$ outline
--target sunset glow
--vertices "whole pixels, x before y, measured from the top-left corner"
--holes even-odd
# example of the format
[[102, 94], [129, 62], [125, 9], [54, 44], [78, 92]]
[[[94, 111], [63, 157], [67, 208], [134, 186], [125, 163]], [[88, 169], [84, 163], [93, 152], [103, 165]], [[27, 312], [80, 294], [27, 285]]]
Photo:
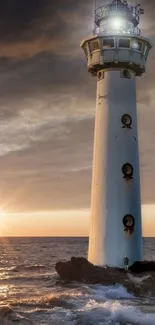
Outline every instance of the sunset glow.
[[1, 220], [2, 219], [3, 219], [5, 214], [4, 211], [0, 210], [0, 222]]
[[[19, 237], [24, 236], [59, 236], [71, 236], [75, 237], [77, 236], [84, 237], [89, 235], [89, 216], [91, 210], [87, 209], [79, 210], [70, 210], [56, 211], [46, 212], [40, 211], [25, 213], [3, 213], [1, 210], [0, 217], [0, 236], [17, 236]], [[154, 219], [155, 209], [155, 205], [143, 205], [142, 208], [143, 232], [143, 236], [147, 237], [151, 237], [155, 236], [155, 230], [152, 226]]]

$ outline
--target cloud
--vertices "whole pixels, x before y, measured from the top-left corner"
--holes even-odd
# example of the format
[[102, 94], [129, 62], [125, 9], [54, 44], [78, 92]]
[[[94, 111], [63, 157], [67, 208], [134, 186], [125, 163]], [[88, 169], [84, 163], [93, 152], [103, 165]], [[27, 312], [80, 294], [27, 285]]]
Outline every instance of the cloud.
[[[1, 56], [10, 57], [18, 57], [22, 58], [35, 55], [42, 52], [47, 52], [49, 51], [56, 54], [69, 55], [69, 56], [76, 55], [77, 49], [76, 44], [80, 42], [80, 36], [82, 36], [84, 29], [88, 27], [88, 23], [91, 28], [92, 14], [91, 4], [86, 1], [82, 2], [66, 0], [64, 5], [64, 1], [58, 1], [54, 4], [49, 0], [36, 0], [32, 1], [16, 0], [8, 0], [4, 3], [0, 5], [0, 10], [1, 14], [0, 21], [0, 50]], [[80, 54], [80, 48], [77, 53]]]
[[[84, 120], [73, 119], [57, 126], [57, 132], [54, 132], [52, 123], [46, 124], [42, 128], [37, 130], [35, 134], [35, 141], [29, 139], [28, 148], [19, 148], [16, 153], [13, 151], [6, 155], [2, 155], [0, 160], [1, 180], [3, 202], [6, 202], [6, 206], [10, 209], [16, 206], [16, 211], [25, 211], [28, 205], [31, 210], [40, 209], [38, 210], [59, 209], [64, 209], [68, 207], [78, 207], [81, 202], [85, 207], [89, 203], [90, 197], [89, 198], [91, 174], [92, 152], [92, 142], [94, 122], [92, 118]], [[83, 138], [85, 127], [89, 130]], [[21, 138], [18, 143], [22, 143]], [[39, 136], [41, 134], [41, 140]]]

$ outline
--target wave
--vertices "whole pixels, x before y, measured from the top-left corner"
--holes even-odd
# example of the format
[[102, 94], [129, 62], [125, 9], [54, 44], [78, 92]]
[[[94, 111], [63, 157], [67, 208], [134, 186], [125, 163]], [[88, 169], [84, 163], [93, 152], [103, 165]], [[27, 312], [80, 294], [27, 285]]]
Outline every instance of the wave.
[[9, 270], [11, 270], [16, 272], [27, 271], [38, 271], [48, 269], [48, 267], [44, 265], [40, 264], [28, 265], [21, 265], [23, 264], [16, 266]]
[[134, 296], [128, 293], [126, 289], [122, 286], [112, 286], [108, 287], [95, 285], [89, 288], [89, 296], [87, 301], [85, 305], [81, 308], [77, 310], [75, 321], [75, 325], [83, 325], [87, 324], [92, 325], [96, 324], [111, 325], [155, 325], [155, 314], [151, 314], [143, 313], [139, 308], [134, 306], [135, 302], [134, 300]]
[[142, 282], [150, 278], [151, 276], [151, 274], [145, 275], [140, 277], [136, 277], [136, 276], [129, 273], [128, 272], [128, 277], [130, 280], [132, 282], [137, 285], [141, 284]]
[[53, 286], [54, 282], [56, 282], [57, 278], [57, 276], [56, 272], [40, 272], [36, 273], [22, 272], [10, 272], [6, 271], [0, 274], [0, 284], [6, 283], [11, 283], [13, 284], [17, 282], [22, 282], [23, 284], [27, 282], [32, 282], [36, 283], [37, 282], [39, 283], [40, 281], [43, 282], [49, 283], [48, 287]]
[[33, 321], [29, 320], [31, 319], [26, 318], [21, 315], [17, 313], [8, 305], [1, 305], [0, 308], [0, 324], [7, 325], [7, 324], [11, 325], [15, 324], [26, 325], [34, 325]]
[[96, 286], [90, 286], [90, 296], [94, 298], [98, 301], [101, 300], [103, 301], [104, 298], [104, 300], [111, 299], [119, 299], [123, 300], [124, 299], [130, 299], [134, 298], [134, 295], [128, 292], [127, 291], [122, 285], [108, 286], [94, 285]]
[[[73, 291], [67, 294], [59, 293], [61, 294], [55, 294], [51, 296], [41, 298], [36, 305], [36, 301], [31, 301], [31, 305], [33, 302], [33, 308], [35, 305], [38, 309], [33, 311], [36, 312], [41, 313], [42, 308], [44, 308], [44, 312], [51, 321], [45, 324], [55, 324], [59, 325], [63, 324], [72, 325], [131, 325], [155, 325], [155, 314], [148, 314], [144, 313], [136, 307], [131, 305], [131, 302], [134, 297], [129, 295], [127, 291], [121, 286], [108, 288], [109, 287], [95, 287], [95, 288], [91, 287], [83, 287], [81, 292]], [[118, 300], [122, 298], [122, 302]]]
[[17, 281], [26, 282], [30, 281], [30, 282], [34, 281], [32, 282], [41, 281], [49, 281], [53, 280], [53, 274], [51, 273], [44, 273], [42, 274], [33, 274], [33, 275], [31, 274], [30, 276], [24, 275], [15, 276], [13, 275], [9, 277], [9, 280]]
[[154, 325], [155, 323], [155, 314], [145, 314], [141, 312], [138, 308], [131, 306], [127, 305], [123, 306], [119, 301], [112, 302], [114, 301], [108, 301], [104, 303], [98, 303], [94, 300], [90, 300], [84, 307], [84, 308], [78, 311], [76, 316], [75, 323], [77, 325], [81, 325], [90, 324], [88, 325], [98, 324], [113, 325], [111, 324], [118, 325]]
[[[27, 299], [21, 299], [18, 301], [17, 299], [16, 301], [12, 303], [12, 305], [17, 306], [21, 306], [34, 307], [46, 309], [47, 308], [51, 308], [60, 307], [65, 309], [69, 309], [76, 308], [77, 302], [76, 300], [81, 296], [81, 293], [71, 292], [73, 293], [58, 293], [54, 292], [56, 293], [51, 293], [51, 294], [38, 297], [39, 298], [34, 297]], [[72, 302], [74, 299], [74, 303]]]
[[26, 270], [33, 271], [45, 269], [48, 269], [48, 267], [44, 265], [39, 265], [41, 264], [37, 265], [39, 264], [33, 264], [35, 265], [26, 266], [22, 267]]
[[13, 272], [29, 271], [38, 271], [48, 269], [50, 269], [46, 266], [41, 264], [27, 265], [22, 264], [20, 265], [9, 267], [0, 267], [0, 272], [8, 271]]
[[54, 324], [59, 325], [63, 324], [72, 325], [135, 325], [155, 325], [155, 314], [143, 313], [138, 306], [136, 308], [135, 297], [127, 292], [127, 290], [122, 286], [109, 286], [109, 287], [98, 285], [81, 285], [81, 287], [69, 288], [65, 290], [61, 287], [51, 289], [56, 292], [50, 294], [37, 297], [33, 297], [26, 299], [22, 299], [12, 302], [12, 306], [25, 312], [21, 314], [26, 316], [19, 324], [24, 325], [28, 323], [30, 317], [33, 321], [35, 318], [35, 324], [41, 325], [43, 320], [45, 325]]

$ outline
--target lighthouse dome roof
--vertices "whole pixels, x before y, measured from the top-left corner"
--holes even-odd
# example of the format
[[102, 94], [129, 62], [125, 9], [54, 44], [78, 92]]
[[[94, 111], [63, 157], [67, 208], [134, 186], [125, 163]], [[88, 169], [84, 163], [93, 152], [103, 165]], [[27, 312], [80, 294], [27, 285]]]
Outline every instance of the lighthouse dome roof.
[[121, 8], [126, 8], [127, 6], [127, 1], [123, 0], [125, 1], [121, 0], [114, 0], [110, 5], [109, 3], [109, 7], [111, 7], [118, 8], [116, 7]]
[[131, 8], [133, 7], [129, 6], [128, 5], [127, 1], [123, 0], [114, 0], [111, 4], [107, 5], [107, 7], [109, 10], [110, 11], [116, 12], [118, 14], [119, 12], [119, 14], [123, 13], [130, 14], [130, 16], [132, 12]]

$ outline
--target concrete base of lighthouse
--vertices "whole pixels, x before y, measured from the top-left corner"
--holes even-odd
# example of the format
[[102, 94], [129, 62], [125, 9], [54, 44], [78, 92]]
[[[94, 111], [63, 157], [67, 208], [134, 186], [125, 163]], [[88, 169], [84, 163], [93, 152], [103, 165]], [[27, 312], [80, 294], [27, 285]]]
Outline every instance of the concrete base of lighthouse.
[[[129, 265], [131, 265], [136, 261], [142, 260], [142, 244], [141, 211], [140, 189], [139, 168], [138, 138], [137, 125], [136, 98], [136, 78], [134, 73], [130, 70], [128, 75], [124, 74], [122, 70], [104, 71], [98, 71], [97, 96], [97, 106], [95, 128], [93, 171], [91, 207], [91, 215], [88, 260], [95, 265], [106, 265], [120, 268], [124, 267], [124, 257], [127, 256], [129, 260]], [[131, 215], [134, 219], [134, 228], [132, 232], [128, 231], [124, 228], [123, 219], [125, 215]], [[122, 166], [127, 163], [131, 164], [133, 168], [133, 176], [129, 179], [125, 177], [122, 172]], [[129, 128], [122, 125], [122, 115], [127, 114], [132, 118], [132, 124]]]

